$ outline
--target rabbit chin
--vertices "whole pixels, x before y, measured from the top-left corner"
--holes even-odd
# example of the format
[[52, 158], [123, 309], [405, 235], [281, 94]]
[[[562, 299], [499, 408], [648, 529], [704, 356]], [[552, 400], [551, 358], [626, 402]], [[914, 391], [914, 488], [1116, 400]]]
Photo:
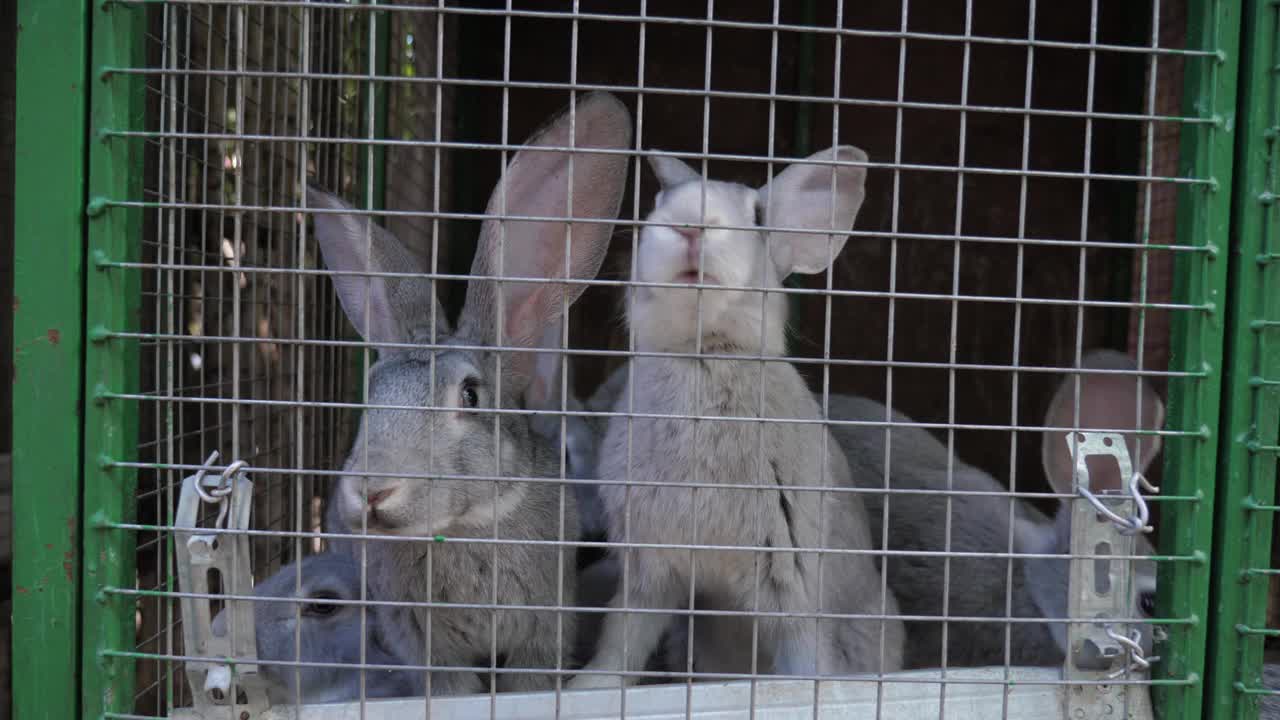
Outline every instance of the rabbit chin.
[[[781, 319], [785, 312], [785, 295], [773, 293], [766, 296], [763, 307], [760, 292], [725, 289], [702, 288], [700, 302], [697, 289], [647, 288], [638, 293], [630, 315], [630, 322], [635, 331], [638, 349], [653, 351], [694, 350], [700, 329], [704, 349], [741, 350], [749, 354], [779, 355], [785, 352], [784, 334]], [[766, 333], [762, 338], [762, 324]]]

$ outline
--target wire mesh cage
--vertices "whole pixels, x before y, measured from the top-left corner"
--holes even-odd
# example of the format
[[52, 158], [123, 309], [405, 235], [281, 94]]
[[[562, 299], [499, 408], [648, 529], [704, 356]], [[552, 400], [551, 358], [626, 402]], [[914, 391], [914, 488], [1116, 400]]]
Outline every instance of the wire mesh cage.
[[[82, 528], [86, 601], [80, 614], [83, 711], [104, 717], [309, 717], [1202, 717], [1202, 706], [1233, 713], [1261, 690], [1266, 588], [1235, 595], [1223, 566], [1269, 578], [1277, 371], [1266, 344], [1277, 295], [1265, 261], [1254, 278], [1232, 270], [1240, 247], [1273, 261], [1274, 203], [1228, 254], [1223, 228], [1243, 224], [1232, 204], [1237, 68], [1274, 69], [1273, 42], [1237, 47], [1242, 26], [1275, 27], [1277, 8], [1200, 0], [884, 2], [498, 2], [310, 2], [302, 0], [112, 0], [93, 10], [85, 305]], [[1271, 138], [1251, 188], [1274, 197], [1274, 101], [1241, 131]], [[1214, 483], [1241, 426], [1258, 426], [1243, 482]], [[1241, 619], [1248, 642], [1222, 628], [1210, 592]], [[1224, 356], [1255, 358], [1248, 375], [1224, 365]]]

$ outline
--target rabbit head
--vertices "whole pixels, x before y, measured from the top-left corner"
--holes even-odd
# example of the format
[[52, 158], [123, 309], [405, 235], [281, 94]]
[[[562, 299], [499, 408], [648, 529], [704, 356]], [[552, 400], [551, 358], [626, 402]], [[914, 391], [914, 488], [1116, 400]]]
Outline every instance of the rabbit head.
[[[292, 598], [299, 602], [254, 602], [254, 616], [257, 654], [260, 660], [279, 662], [362, 664], [361, 645], [366, 665], [405, 665], [407, 660], [395, 656], [381, 634], [372, 612], [366, 612], [362, 623], [360, 606], [327, 602], [361, 600], [359, 561], [347, 555], [327, 553], [308, 557], [299, 564], [289, 564], [255, 587], [254, 596], [279, 599]], [[360, 697], [360, 672], [357, 668], [263, 664], [259, 670], [269, 682], [269, 697], [273, 703], [336, 702]], [[365, 697], [389, 697], [413, 695], [417, 675], [411, 671], [372, 669], [364, 672]], [[212, 630], [218, 636], [227, 634], [225, 609], [213, 619]]]
[[[1165, 406], [1146, 380], [1127, 374], [1082, 374], [1066, 376], [1052, 398], [1043, 424], [1048, 428], [1069, 428], [1154, 431], [1164, 426]], [[1068, 618], [1069, 561], [1039, 560], [1025, 564], [1029, 591], [1045, 618]], [[1071, 502], [1063, 502], [1050, 525], [1019, 520], [1015, 532], [1019, 552], [1070, 555]], [[1042, 464], [1046, 477], [1056, 493], [1074, 493], [1073, 457], [1066, 442], [1067, 430], [1049, 430], [1042, 435]], [[1156, 569], [1154, 560], [1137, 562], [1134, 617], [1151, 617], [1154, 613]], [[1127, 434], [1126, 441], [1134, 472], [1145, 473], [1162, 448], [1159, 435]], [[1129, 482], [1113, 460], [1089, 460], [1091, 491], [1126, 490]], [[1082, 370], [1137, 371], [1136, 365], [1128, 355], [1110, 350], [1094, 350], [1083, 356]], [[1063, 623], [1048, 624], [1060, 650], [1067, 653], [1067, 628]], [[1146, 535], [1137, 534], [1135, 555], [1149, 556], [1155, 552]], [[1076, 413], [1076, 377], [1079, 377], [1079, 414]], [[1144, 635], [1150, 629], [1143, 625]]]
[[[425, 269], [399, 240], [334, 197], [309, 189], [308, 204], [331, 212], [316, 214], [315, 233], [328, 268], [352, 273], [332, 277], [345, 313], [361, 336], [379, 351], [368, 377], [368, 403], [338, 492], [342, 517], [353, 532], [433, 535], [487, 528], [521, 503], [529, 485], [423, 476], [527, 476], [544, 444], [533, 440], [527, 416], [484, 413], [491, 408], [517, 408], [534, 372], [534, 347], [584, 289], [583, 285], [492, 280], [488, 277], [592, 280], [604, 259], [625, 182], [630, 144], [631, 118], [625, 107], [612, 94], [592, 93], [534, 135], [514, 157], [490, 198], [472, 268], [464, 305], [455, 329], [449, 326], [429, 278], [359, 275], [367, 272], [422, 273]], [[595, 223], [514, 219], [509, 216], [559, 217]], [[433, 343], [437, 348], [404, 347], [416, 343]], [[585, 152], [581, 149], [615, 151], [608, 154]]]
[[[723, 346], [759, 348], [763, 337], [766, 352], [783, 353], [785, 295], [767, 294], [762, 304], [759, 292], [732, 288], [754, 287], [777, 288], [790, 273], [817, 273], [826, 269], [842, 249], [864, 197], [865, 165], [867, 154], [851, 145], [826, 149], [788, 167], [758, 190], [730, 182], [707, 180], [682, 161], [672, 157], [650, 156], [650, 164], [661, 185], [639, 243], [635, 278], [642, 282], [716, 286], [702, 291], [701, 302], [696, 288], [638, 287], [628, 317], [640, 345], [649, 350], [687, 349], [695, 343], [700, 315], [702, 338]], [[767, 227], [810, 231], [791, 232], [759, 229]]]

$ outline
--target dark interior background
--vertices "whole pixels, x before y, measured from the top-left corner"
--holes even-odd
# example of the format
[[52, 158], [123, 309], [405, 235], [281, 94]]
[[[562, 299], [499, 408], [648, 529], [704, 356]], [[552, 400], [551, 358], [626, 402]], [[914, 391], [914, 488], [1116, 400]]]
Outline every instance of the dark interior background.
[[[641, 23], [578, 20], [576, 74], [578, 83], [636, 87], [671, 88], [717, 91], [767, 93], [773, 81], [780, 96], [840, 97], [843, 103], [728, 98], [703, 96], [644, 92], [640, 147], [698, 154], [705, 135], [710, 153], [763, 156], [800, 157], [839, 142], [861, 146], [873, 162], [914, 166], [872, 168], [855, 230], [876, 234], [851, 238], [834, 267], [833, 288], [936, 296], [925, 299], [845, 296], [831, 300], [831, 358], [865, 362], [831, 366], [831, 389], [884, 400], [891, 381], [894, 407], [923, 422], [947, 422], [952, 396], [956, 423], [1038, 425], [1059, 376], [1049, 373], [1011, 373], [1007, 367], [1070, 367], [1081, 317], [1084, 347], [1126, 348], [1129, 313], [1072, 307], [1082, 288], [1088, 300], [1129, 300], [1131, 251], [1011, 243], [897, 238], [892, 233], [1125, 242], [1133, 240], [1138, 183], [956, 171], [961, 166], [1020, 170], [1025, 139], [1030, 170], [1130, 174], [1139, 172], [1141, 123], [1050, 114], [1041, 111], [1143, 113], [1146, 60], [1143, 54], [1028, 45], [1029, 7], [1022, 0], [941, 0], [911, 4], [905, 19], [899, 3], [842, 3], [842, 25], [850, 34], [776, 32], [764, 29], [714, 28], [709, 59], [707, 28], [651, 21], [643, 25], [645, 53], [640, 57]], [[469, 79], [541, 83], [565, 83], [571, 78], [574, 23], [565, 19], [459, 15], [459, 72]], [[959, 456], [1007, 482], [1015, 470], [1020, 490], [1046, 490], [1039, 467], [1039, 435], [1016, 432], [1016, 459], [1011, 463], [1011, 432], [956, 431]], [[620, 292], [597, 287], [575, 306], [571, 342], [578, 348], [626, 348]], [[502, 137], [502, 88], [463, 86], [457, 90], [456, 140], [494, 143]], [[500, 170], [496, 152], [465, 151], [454, 154], [456, 210], [481, 213]], [[568, 91], [514, 88], [506, 93], [509, 141], [519, 142], [568, 102]], [[1094, 42], [1134, 46], [1150, 43], [1150, 2], [1100, 4]], [[1091, 40], [1090, 2], [1039, 3], [1033, 34], [1038, 41], [1085, 44]], [[822, 357], [826, 303], [820, 298], [794, 296], [792, 353]], [[780, 2], [780, 24], [836, 28], [836, 3]], [[714, 5], [715, 20], [770, 23], [774, 2], [743, 0]], [[765, 180], [765, 163], [709, 162], [710, 176], [758, 185]], [[624, 280], [629, 266], [633, 230], [621, 223], [603, 275]], [[650, 0], [648, 17], [705, 19], [704, 3]], [[651, 208], [656, 182], [642, 163], [638, 209], [630, 187], [621, 218], [642, 217]], [[578, 393], [588, 394], [610, 369], [606, 363], [583, 357], [576, 366]], [[476, 231], [474, 223], [454, 233], [453, 271], [466, 273]], [[638, 16], [640, 3], [585, 1], [580, 12]], [[967, 33], [1022, 41], [1004, 45], [902, 36], [900, 31], [955, 36]], [[888, 361], [995, 365], [995, 371], [884, 367]], [[913, 103], [1007, 109], [1025, 107], [1029, 63], [1031, 117], [1012, 112], [911, 107]], [[1017, 297], [1020, 265], [1022, 297], [1069, 301], [1017, 307], [1012, 302], [974, 299]], [[515, 9], [571, 11], [570, 2], [524, 2]], [[825, 288], [824, 275], [792, 278], [798, 287]], [[822, 386], [820, 366], [801, 366], [815, 388]], [[635, 113], [641, 101], [633, 91], [619, 95]], [[504, 8], [496, 1], [464, 3], [467, 7]], [[510, 59], [501, 51], [509, 22]], [[461, 288], [450, 297], [456, 312]]]

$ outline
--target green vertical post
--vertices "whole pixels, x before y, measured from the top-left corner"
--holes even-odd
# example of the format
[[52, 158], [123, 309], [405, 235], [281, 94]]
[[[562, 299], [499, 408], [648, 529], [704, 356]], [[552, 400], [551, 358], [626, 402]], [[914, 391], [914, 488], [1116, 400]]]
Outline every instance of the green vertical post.
[[1266, 628], [1270, 561], [1275, 497], [1277, 422], [1280, 416], [1280, 361], [1280, 209], [1275, 198], [1280, 189], [1280, 60], [1280, 4], [1266, 0], [1246, 0], [1237, 128], [1235, 201], [1233, 205], [1231, 263], [1232, 286], [1228, 304], [1228, 336], [1220, 449], [1219, 501], [1215, 527], [1214, 582], [1209, 652], [1215, 661], [1208, 666], [1206, 712], [1210, 717], [1255, 718], [1262, 663], [1264, 637], [1258, 632]]
[[1204, 697], [1212, 540], [1225, 310], [1232, 183], [1240, 4], [1227, 0], [1188, 0], [1187, 48], [1214, 54], [1186, 57], [1184, 115], [1212, 122], [1183, 124], [1180, 156], [1182, 176], [1211, 182], [1184, 186], [1178, 197], [1178, 243], [1197, 251], [1176, 253], [1174, 284], [1174, 302], [1196, 304], [1205, 309], [1176, 312], [1172, 318], [1170, 368], [1194, 373], [1191, 377], [1170, 380], [1168, 428], [1196, 434], [1170, 438], [1166, 444], [1163, 494], [1196, 497], [1197, 501], [1164, 504], [1159, 529], [1159, 554], [1194, 559], [1160, 564], [1158, 617], [1191, 619], [1193, 623], [1171, 625], [1167, 645], [1156, 650], [1163, 660], [1156, 664], [1156, 679], [1192, 681], [1188, 684], [1163, 685], [1152, 694], [1163, 720], [1187, 720], [1200, 717]]
[[109, 337], [108, 333], [137, 331], [141, 309], [138, 270], [104, 267], [103, 262], [136, 261], [142, 238], [141, 209], [118, 204], [142, 200], [143, 150], [140, 139], [106, 135], [111, 130], [145, 130], [144, 81], [138, 76], [112, 70], [143, 67], [147, 10], [141, 7], [94, 1], [92, 8], [90, 76], [87, 250], [85, 321], [87, 330], [85, 358], [83, 490], [83, 576], [81, 678], [81, 714], [85, 720], [133, 710], [135, 660], [114, 654], [135, 649], [134, 599], [113, 591], [135, 586], [135, 534], [114, 526], [136, 519], [136, 470], [117, 466], [116, 462], [136, 460], [138, 407], [135, 401], [104, 398], [105, 393], [136, 393], [139, 382], [138, 341]]
[[80, 466], [81, 439], [83, 234], [85, 185], [87, 4], [20, 0], [17, 8], [15, 250], [13, 385], [13, 658], [13, 710], [20, 720], [76, 718], [78, 689]]

